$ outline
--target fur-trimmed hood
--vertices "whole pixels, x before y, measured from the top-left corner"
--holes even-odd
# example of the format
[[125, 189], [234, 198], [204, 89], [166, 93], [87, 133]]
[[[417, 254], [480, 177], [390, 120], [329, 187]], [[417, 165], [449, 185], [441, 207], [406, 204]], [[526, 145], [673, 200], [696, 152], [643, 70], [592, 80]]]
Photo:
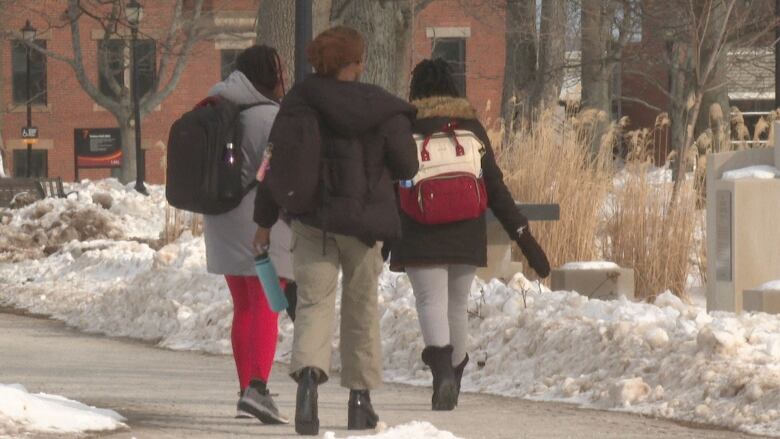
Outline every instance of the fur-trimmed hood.
[[478, 118], [476, 111], [467, 99], [443, 96], [437, 97], [430, 97], [412, 101], [411, 104], [418, 109], [417, 119], [423, 119], [440, 117], [447, 118], [474, 119]]

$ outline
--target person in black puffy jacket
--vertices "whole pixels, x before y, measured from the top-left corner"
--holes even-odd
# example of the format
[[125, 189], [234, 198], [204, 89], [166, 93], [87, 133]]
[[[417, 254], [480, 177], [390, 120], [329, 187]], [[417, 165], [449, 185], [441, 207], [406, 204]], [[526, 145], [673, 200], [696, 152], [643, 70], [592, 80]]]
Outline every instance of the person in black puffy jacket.
[[[391, 244], [390, 262], [393, 269], [406, 271], [413, 287], [419, 319], [426, 348], [422, 351], [422, 359], [431, 369], [433, 376], [432, 409], [437, 410], [452, 410], [457, 404], [463, 371], [468, 361], [466, 345], [468, 327], [467, 314], [467, 300], [477, 267], [486, 267], [487, 256], [486, 219], [484, 214], [475, 219], [436, 225], [420, 224], [401, 211], [402, 237]], [[503, 175], [497, 164], [489, 139], [472, 106], [468, 100], [459, 96], [449, 65], [444, 60], [424, 60], [414, 68], [411, 83], [410, 101], [418, 111], [413, 127], [415, 134], [427, 136], [440, 131], [449, 123], [454, 123], [457, 129], [472, 131], [486, 147], [482, 160], [482, 172], [488, 198], [488, 205], [510, 237], [517, 243], [533, 269], [542, 277], [548, 277], [550, 269], [546, 255], [532, 235], [527, 219], [517, 208], [513, 198], [503, 181]]]

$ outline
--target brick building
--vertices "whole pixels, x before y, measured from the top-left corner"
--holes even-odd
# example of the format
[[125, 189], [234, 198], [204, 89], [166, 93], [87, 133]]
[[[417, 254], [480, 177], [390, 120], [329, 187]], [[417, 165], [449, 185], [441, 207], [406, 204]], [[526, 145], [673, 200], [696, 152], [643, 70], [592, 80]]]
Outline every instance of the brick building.
[[[462, 79], [462, 87], [486, 120], [494, 120], [498, 116], [503, 75], [504, 20], [502, 8], [489, 7], [476, 14], [464, 8], [462, 0], [435, 0], [415, 18], [409, 66], [430, 55], [443, 57], [452, 62]], [[230, 32], [198, 43], [175, 90], [142, 123], [142, 144], [145, 150], [147, 181], [158, 183], [164, 179], [163, 156], [168, 129], [173, 120], [206, 94], [210, 87], [230, 70], [230, 63], [240, 49], [252, 44], [257, 0], [214, 0], [205, 2], [213, 13], [214, 26], [229, 26]], [[60, 61], [32, 53], [33, 127], [39, 127], [39, 139], [33, 148], [32, 175], [46, 175], [72, 181], [75, 176], [74, 149], [74, 130], [80, 128], [110, 128], [118, 126], [115, 117], [95, 103], [80, 86], [71, 67]], [[5, 162], [12, 175], [26, 175], [26, 146], [20, 136], [21, 128], [26, 125], [25, 48], [14, 40], [21, 36], [18, 31], [14, 38], [5, 41], [2, 61], [4, 66], [2, 91], [8, 111], [2, 116], [6, 152]], [[38, 31], [37, 42], [51, 51], [72, 57], [71, 31], [58, 18], [64, 9], [63, 2], [56, 0], [32, 0], [19, 10], [8, 13], [4, 23], [7, 29], [21, 29], [28, 18]], [[144, 1], [145, 13], [139, 30], [149, 41], [138, 49], [160, 53], [155, 40], [172, 18], [169, 2]], [[87, 76], [100, 87], [97, 59], [103, 32], [96, 20], [82, 19], [81, 23], [81, 41]], [[104, 178], [110, 175], [109, 169], [80, 169], [79, 178]], [[157, 62], [153, 56], [146, 72], [153, 72]], [[129, 81], [128, 73], [119, 79]], [[142, 91], [145, 82], [141, 75]], [[482, 0], [473, 1], [484, 5]], [[39, 12], [46, 11], [49, 17]]]
[[[445, 58], [453, 65], [463, 90], [479, 112], [486, 125], [498, 122], [505, 60], [505, 12], [501, 2], [486, 0], [434, 0], [414, 18], [408, 61], [410, 70], [421, 59], [432, 56]], [[213, 14], [213, 26], [226, 28], [224, 33], [197, 43], [177, 87], [143, 122], [142, 143], [146, 151], [147, 179], [158, 184], [164, 177], [163, 159], [168, 130], [172, 121], [208, 92], [210, 87], [231, 70], [231, 63], [241, 49], [253, 43], [257, 0], [207, 0], [206, 4]], [[40, 138], [34, 149], [33, 174], [63, 177], [66, 181], [74, 179], [74, 130], [78, 128], [109, 128], [118, 126], [114, 116], [93, 102], [80, 86], [71, 68], [63, 62], [33, 54], [33, 125], [39, 128]], [[662, 38], [649, 23], [639, 23], [636, 34], [626, 49], [627, 60], [616, 68], [613, 86], [613, 118], [628, 115], [634, 128], [652, 126], [659, 111], [648, 106], [620, 99], [621, 95], [642, 101], [665, 111], [669, 104], [662, 90], [630, 72], [637, 67], [663, 83], [669, 75], [663, 63], [649, 63], [648, 59], [662, 56], [665, 45]], [[732, 103], [745, 113], [748, 124], [774, 105], [772, 52], [758, 46], [747, 52], [739, 48], [732, 53], [729, 90]], [[7, 167], [13, 175], [24, 175], [27, 155], [19, 132], [25, 124], [24, 49], [12, 39], [4, 41], [2, 90], [6, 111], [2, 117]], [[70, 28], [57, 21], [64, 2], [57, 0], [30, 0], [22, 11], [10, 11], [5, 20], [6, 29], [21, 29], [28, 18], [39, 31], [38, 39], [47, 49], [72, 57]], [[156, 40], [171, 18], [169, 1], [143, 1], [146, 12], [140, 31], [147, 38], [145, 49], [148, 53], [160, 52]], [[94, 84], [98, 76], [98, 55], [102, 31], [96, 21], [82, 20], [81, 38], [87, 74]], [[561, 100], [569, 102], [579, 100], [579, 52], [570, 52], [566, 60], [573, 66], [567, 69]], [[81, 170], [80, 178], [102, 178], [110, 175], [109, 169]], [[145, 70], [152, 73], [157, 62], [153, 56]], [[127, 73], [121, 80], [130, 81]], [[31, 11], [47, 11], [47, 15]]]
[[[207, 8], [214, 10], [213, 25], [230, 31], [199, 42], [193, 50], [176, 89], [142, 121], [142, 145], [145, 150], [147, 181], [161, 183], [164, 177], [163, 159], [168, 130], [172, 121], [206, 94], [212, 85], [219, 80], [224, 70], [230, 71], [230, 64], [241, 49], [253, 43], [256, 7], [256, 0], [206, 1]], [[33, 175], [45, 175], [71, 181], [75, 178], [74, 148], [74, 130], [80, 128], [114, 128], [118, 126], [116, 118], [109, 112], [95, 103], [81, 87], [71, 67], [67, 63], [32, 52], [32, 125], [39, 128], [39, 138], [33, 149]], [[26, 172], [26, 146], [20, 136], [21, 127], [26, 126], [25, 48], [16, 41], [22, 32], [17, 32], [12, 39], [4, 41], [2, 91], [7, 110], [3, 117], [6, 168], [14, 175], [24, 176]], [[8, 29], [21, 29], [28, 18], [38, 31], [36, 42], [51, 51], [67, 57], [73, 57], [70, 28], [59, 21], [65, 7], [64, 2], [57, 0], [34, 0], [26, 3], [21, 10], [9, 10], [3, 25]], [[160, 50], [158, 44], [172, 18], [170, 2], [144, 1], [144, 14], [139, 31], [141, 42], [139, 46], [139, 63], [141, 90], [148, 86], [156, 69]], [[84, 18], [80, 20], [81, 43], [86, 73], [92, 83], [102, 89], [106, 86], [99, 80], [98, 51], [114, 49], [110, 43], [106, 48], [101, 43], [104, 32], [97, 21]], [[107, 178], [112, 173], [107, 169], [79, 169], [79, 178]], [[129, 85], [130, 77], [129, 73], [119, 76], [118, 80]], [[37, 11], [48, 11], [49, 16], [42, 15]]]

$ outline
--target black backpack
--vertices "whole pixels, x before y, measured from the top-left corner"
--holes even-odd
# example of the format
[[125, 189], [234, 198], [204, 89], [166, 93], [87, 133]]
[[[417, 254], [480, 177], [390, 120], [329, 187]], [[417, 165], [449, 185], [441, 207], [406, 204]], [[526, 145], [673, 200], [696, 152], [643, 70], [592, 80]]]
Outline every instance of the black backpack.
[[179, 209], [197, 213], [214, 215], [227, 212], [237, 207], [246, 193], [254, 187], [255, 181], [247, 187], [242, 186], [241, 173], [244, 156], [241, 146], [242, 128], [240, 121], [240, 113], [245, 110], [265, 103], [238, 105], [220, 97], [209, 97], [174, 122], [170, 130], [167, 150], [166, 197], [170, 205]]
[[290, 214], [310, 213], [319, 207], [322, 169], [322, 141], [319, 118], [316, 111], [310, 107], [299, 97], [291, 93], [287, 95], [286, 99], [275, 119], [269, 137], [268, 147], [271, 153], [270, 166], [264, 182], [276, 203]]

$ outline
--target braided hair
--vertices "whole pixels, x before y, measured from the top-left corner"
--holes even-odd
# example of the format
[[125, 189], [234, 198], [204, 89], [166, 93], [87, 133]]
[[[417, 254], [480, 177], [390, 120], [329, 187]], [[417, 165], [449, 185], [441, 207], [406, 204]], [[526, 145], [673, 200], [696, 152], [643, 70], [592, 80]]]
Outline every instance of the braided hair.
[[282, 80], [281, 64], [281, 60], [276, 49], [265, 45], [255, 45], [246, 49], [240, 53], [236, 60], [236, 69], [244, 74], [259, 92], [268, 97], [273, 96], [273, 91]]
[[451, 66], [443, 59], [438, 58], [433, 60], [426, 59], [417, 64], [413, 70], [410, 87], [410, 94], [409, 98], [411, 101], [429, 97], [438, 96], [461, 97], [454, 79]]

